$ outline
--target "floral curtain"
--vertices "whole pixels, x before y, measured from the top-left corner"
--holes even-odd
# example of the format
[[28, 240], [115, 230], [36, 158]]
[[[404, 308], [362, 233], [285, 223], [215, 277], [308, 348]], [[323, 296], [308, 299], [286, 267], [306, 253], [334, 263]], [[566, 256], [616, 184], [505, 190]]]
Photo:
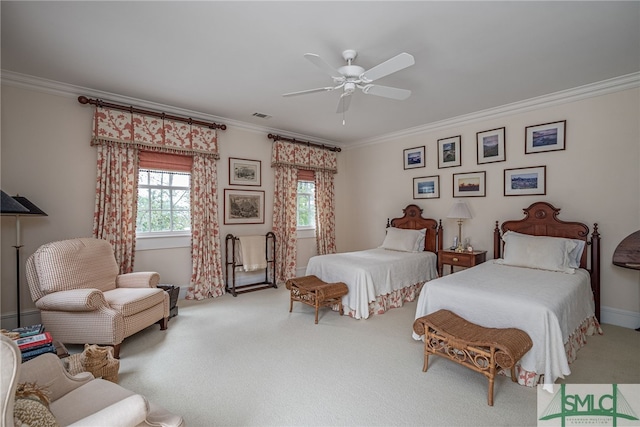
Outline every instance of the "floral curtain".
[[315, 172], [315, 196], [316, 218], [316, 245], [318, 255], [331, 254], [336, 252], [335, 237], [335, 217], [334, 194], [334, 173], [325, 170]]
[[115, 143], [133, 146], [143, 150], [187, 155], [201, 154], [219, 159], [216, 130], [208, 127], [134, 113], [101, 107], [97, 107], [94, 116], [94, 123], [92, 145], [101, 145], [107, 143]]
[[215, 160], [197, 154], [193, 159], [193, 163], [191, 175], [191, 207], [193, 267], [190, 285], [185, 299], [195, 299], [199, 300], [223, 295], [225, 291], [221, 258], [221, 249], [218, 218], [217, 216], [218, 208], [217, 171]]
[[192, 247], [193, 269], [188, 297], [198, 299], [218, 296], [224, 293], [217, 214], [217, 173], [215, 160], [219, 159], [216, 130], [208, 127], [108, 108], [97, 107], [94, 116], [92, 144], [98, 147], [98, 177], [93, 236], [111, 241], [122, 273], [133, 271], [137, 201], [137, 179], [140, 151], [193, 156], [191, 183], [192, 221]]
[[[323, 148], [277, 140], [273, 143], [272, 154], [272, 166], [275, 170], [275, 179], [273, 225], [273, 230], [277, 242], [276, 265], [280, 266], [276, 277], [279, 283], [296, 276], [297, 240], [296, 236], [297, 228], [297, 170], [302, 169], [315, 171], [316, 176], [324, 176], [320, 179], [322, 188], [316, 187], [316, 199], [319, 192], [323, 192], [321, 199], [321, 215], [317, 217], [316, 227], [321, 228], [322, 250], [335, 252], [335, 241], [333, 199], [333, 174], [337, 173], [337, 160], [336, 153]], [[318, 185], [318, 177], [315, 184]]]
[[115, 255], [121, 274], [132, 272], [134, 262], [136, 217], [137, 213], [138, 151], [136, 147], [110, 143], [98, 146], [96, 197], [96, 201], [94, 213], [93, 237], [109, 241], [114, 249]]
[[306, 145], [303, 143], [291, 143], [284, 141], [278, 140], [273, 143], [272, 154], [272, 167], [279, 166], [286, 166], [293, 167], [297, 169], [304, 169], [316, 171], [327, 171], [333, 173], [337, 173], [337, 158], [336, 153], [325, 148]]
[[276, 239], [276, 282], [281, 283], [290, 278], [296, 277], [297, 241], [297, 169], [293, 167], [284, 165], [275, 166], [275, 182], [274, 195], [273, 224], [272, 229]]

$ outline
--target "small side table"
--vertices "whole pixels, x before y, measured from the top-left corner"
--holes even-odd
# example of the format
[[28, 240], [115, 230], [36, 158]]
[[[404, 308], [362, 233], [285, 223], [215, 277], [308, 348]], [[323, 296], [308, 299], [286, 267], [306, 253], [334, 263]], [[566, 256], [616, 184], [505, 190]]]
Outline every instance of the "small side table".
[[472, 267], [480, 264], [486, 261], [486, 255], [487, 251], [476, 251], [470, 252], [466, 251], [462, 252], [458, 252], [448, 249], [438, 250], [438, 270], [439, 276], [443, 276], [443, 268], [445, 264], [451, 266], [450, 272], [452, 273], [454, 266], [466, 268]]

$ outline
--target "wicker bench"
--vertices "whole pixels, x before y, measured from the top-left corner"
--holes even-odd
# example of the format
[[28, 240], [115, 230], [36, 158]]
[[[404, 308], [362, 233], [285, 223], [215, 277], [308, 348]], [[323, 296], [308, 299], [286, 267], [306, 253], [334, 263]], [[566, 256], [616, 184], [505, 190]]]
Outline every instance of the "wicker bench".
[[318, 307], [338, 305], [340, 314], [343, 315], [342, 297], [348, 293], [348, 289], [347, 285], [341, 282], [335, 283], [326, 283], [314, 275], [300, 277], [293, 278], [286, 281], [286, 287], [290, 292], [290, 311], [291, 313], [294, 301], [298, 301], [315, 308], [315, 324], [318, 324]]
[[468, 321], [448, 310], [440, 310], [414, 320], [413, 329], [419, 335], [424, 335], [425, 348], [423, 372], [427, 372], [429, 355], [433, 354], [445, 357], [477, 372], [484, 374], [489, 380], [488, 398], [488, 405], [493, 406], [493, 392], [495, 375], [499, 367], [506, 369], [511, 369], [511, 379], [516, 382], [515, 369], [516, 364], [521, 358], [532, 346], [532, 342], [528, 334], [520, 329], [512, 328], [503, 329], [482, 327]]

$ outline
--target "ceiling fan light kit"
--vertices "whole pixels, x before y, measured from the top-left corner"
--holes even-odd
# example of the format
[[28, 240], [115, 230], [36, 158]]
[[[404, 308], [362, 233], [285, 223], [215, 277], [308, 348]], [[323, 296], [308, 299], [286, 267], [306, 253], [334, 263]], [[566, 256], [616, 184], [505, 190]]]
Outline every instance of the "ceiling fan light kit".
[[335, 86], [312, 89], [283, 94], [284, 97], [331, 91], [339, 89], [343, 90], [339, 100], [336, 112], [344, 114], [349, 108], [351, 95], [355, 92], [356, 88], [367, 94], [399, 100], [406, 100], [411, 94], [410, 90], [372, 84], [376, 80], [411, 66], [415, 63], [414, 56], [404, 52], [368, 70], [351, 63], [357, 56], [357, 52], [351, 49], [343, 51], [342, 55], [347, 64], [336, 69], [330, 65], [317, 54], [308, 53], [303, 56], [320, 69], [331, 76], [334, 82]]

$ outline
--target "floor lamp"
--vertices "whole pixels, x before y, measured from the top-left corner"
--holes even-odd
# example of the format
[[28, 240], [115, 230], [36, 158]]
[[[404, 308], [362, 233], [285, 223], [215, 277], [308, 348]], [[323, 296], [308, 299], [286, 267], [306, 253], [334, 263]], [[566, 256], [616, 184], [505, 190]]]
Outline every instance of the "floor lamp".
[[47, 214], [26, 198], [18, 195], [14, 196], [10, 196], [2, 191], [0, 211], [1, 215], [6, 216], [14, 216], [16, 219], [16, 243], [14, 247], [16, 251], [16, 287], [17, 309], [17, 326], [21, 327], [20, 283], [20, 250], [22, 246], [21, 241], [21, 235], [20, 220], [21, 216], [47, 216]]

